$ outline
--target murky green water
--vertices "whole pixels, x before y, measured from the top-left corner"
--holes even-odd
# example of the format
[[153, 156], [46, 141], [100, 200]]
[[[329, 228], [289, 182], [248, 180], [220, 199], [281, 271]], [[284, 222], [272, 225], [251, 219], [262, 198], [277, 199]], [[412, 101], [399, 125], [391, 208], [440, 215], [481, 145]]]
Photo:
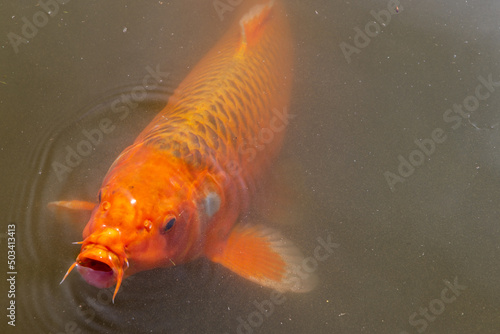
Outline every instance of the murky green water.
[[[108, 166], [162, 108], [172, 90], [227, 29], [234, 12], [226, 12], [222, 21], [210, 1], [154, 2], [143, 4], [127, 1], [109, 3], [71, 1], [43, 15], [44, 5], [22, 2], [0, 3], [0, 99], [1, 209], [0, 260], [4, 274], [0, 295], [2, 332], [13, 333], [495, 333], [500, 331], [498, 278], [500, 274], [500, 132], [500, 30], [498, 20], [500, 5], [497, 1], [401, 1], [396, 11], [389, 0], [365, 1], [287, 1], [296, 47], [295, 85], [290, 113], [298, 116], [291, 120], [281, 158], [275, 166], [296, 198], [293, 205], [276, 197], [276, 203], [286, 203], [281, 230], [309, 256], [309, 268], [320, 276], [320, 284], [312, 293], [271, 298], [271, 291], [244, 280], [215, 265], [202, 260], [177, 268], [139, 273], [126, 281], [113, 305], [110, 300], [112, 289], [98, 290], [73, 273], [62, 285], [58, 284], [80, 249], [70, 242], [79, 241], [86, 216], [57, 218], [45, 208], [48, 202], [64, 198], [93, 200]], [[15, 225], [15, 274], [8, 274], [8, 225]], [[15, 327], [10, 326], [7, 307], [15, 300]], [[10, 276], [15, 276], [15, 299], [8, 296]], [[91, 147], [84, 143], [96, 128], [101, 130]], [[144, 83], [143, 78], [152, 72], [154, 79]], [[67, 167], [55, 171], [54, 162]], [[39, 24], [30, 31], [26, 22]]]

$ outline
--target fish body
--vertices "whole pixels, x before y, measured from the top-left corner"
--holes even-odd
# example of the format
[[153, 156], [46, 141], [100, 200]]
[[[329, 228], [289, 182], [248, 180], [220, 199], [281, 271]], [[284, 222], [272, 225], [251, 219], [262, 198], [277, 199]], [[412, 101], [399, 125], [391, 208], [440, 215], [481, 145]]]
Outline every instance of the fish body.
[[[313, 285], [312, 279], [291, 280], [294, 269], [302, 259], [300, 252], [277, 232], [257, 224], [244, 224], [238, 223], [249, 207], [257, 185], [279, 151], [288, 121], [288, 109], [292, 80], [292, 42], [284, 8], [278, 0], [252, 4], [232, 27], [179, 85], [166, 106], [139, 135], [136, 140], [117, 157], [104, 179], [89, 221], [83, 232], [80, 253], [65, 277], [75, 266], [88, 283], [101, 288], [116, 285], [115, 296], [124, 278], [140, 271], [182, 264], [204, 256], [257, 283], [282, 291], [309, 291]], [[71, 202], [53, 202], [61, 206], [71, 206]], [[79, 208], [86, 209], [90, 205], [78, 203]]]

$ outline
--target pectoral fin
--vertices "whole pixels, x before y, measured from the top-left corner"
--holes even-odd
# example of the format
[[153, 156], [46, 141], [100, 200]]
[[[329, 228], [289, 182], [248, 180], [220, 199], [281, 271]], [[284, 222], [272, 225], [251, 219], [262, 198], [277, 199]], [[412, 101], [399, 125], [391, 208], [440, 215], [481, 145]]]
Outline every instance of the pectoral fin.
[[274, 230], [260, 226], [245, 226], [235, 226], [224, 244], [214, 248], [206, 254], [209, 259], [224, 266], [239, 275], [263, 286], [269, 287], [278, 291], [307, 292], [314, 288], [316, 281], [315, 273], [306, 273], [302, 268], [304, 258], [296, 247], [289, 241], [282, 237], [280, 233]]
[[91, 202], [75, 200], [70, 200], [72, 201], [56, 201], [48, 203], [47, 207], [52, 210], [55, 211], [59, 209], [70, 210], [76, 210], [91, 211], [95, 208], [96, 204]]

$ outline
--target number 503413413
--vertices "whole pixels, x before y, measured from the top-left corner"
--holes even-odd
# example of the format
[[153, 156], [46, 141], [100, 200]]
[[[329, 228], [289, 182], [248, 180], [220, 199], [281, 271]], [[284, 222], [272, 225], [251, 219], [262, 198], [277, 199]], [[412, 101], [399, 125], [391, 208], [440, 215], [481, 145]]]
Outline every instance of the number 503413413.
[[8, 245], [8, 262], [9, 270], [14, 270], [15, 268], [15, 224], [9, 224], [7, 233], [8, 237], [7, 239]]

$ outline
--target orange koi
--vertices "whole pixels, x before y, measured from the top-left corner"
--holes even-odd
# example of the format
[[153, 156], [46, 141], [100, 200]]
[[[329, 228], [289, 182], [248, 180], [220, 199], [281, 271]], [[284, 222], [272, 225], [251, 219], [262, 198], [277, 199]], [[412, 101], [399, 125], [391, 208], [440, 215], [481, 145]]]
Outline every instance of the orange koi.
[[[276, 231], [259, 224], [240, 223], [248, 209], [257, 185], [279, 151], [283, 137], [292, 82], [292, 48], [289, 27], [283, 7], [279, 0], [273, 0], [251, 6], [205, 57], [197, 65], [178, 87], [165, 107], [140, 134], [131, 146], [127, 147], [115, 160], [104, 179], [98, 195], [98, 204], [76, 201], [51, 202], [49, 206], [92, 210], [91, 217], [84, 230], [80, 253], [62, 280], [75, 268], [88, 283], [99, 288], [115, 286], [114, 299], [124, 278], [140, 271], [186, 263], [200, 257], [205, 257], [256, 283], [280, 291], [306, 292], [314, 287], [314, 276], [298, 278], [295, 274], [296, 268], [302, 264], [303, 258], [297, 248]], [[252, 146], [247, 141], [262, 136], [261, 144]]]

